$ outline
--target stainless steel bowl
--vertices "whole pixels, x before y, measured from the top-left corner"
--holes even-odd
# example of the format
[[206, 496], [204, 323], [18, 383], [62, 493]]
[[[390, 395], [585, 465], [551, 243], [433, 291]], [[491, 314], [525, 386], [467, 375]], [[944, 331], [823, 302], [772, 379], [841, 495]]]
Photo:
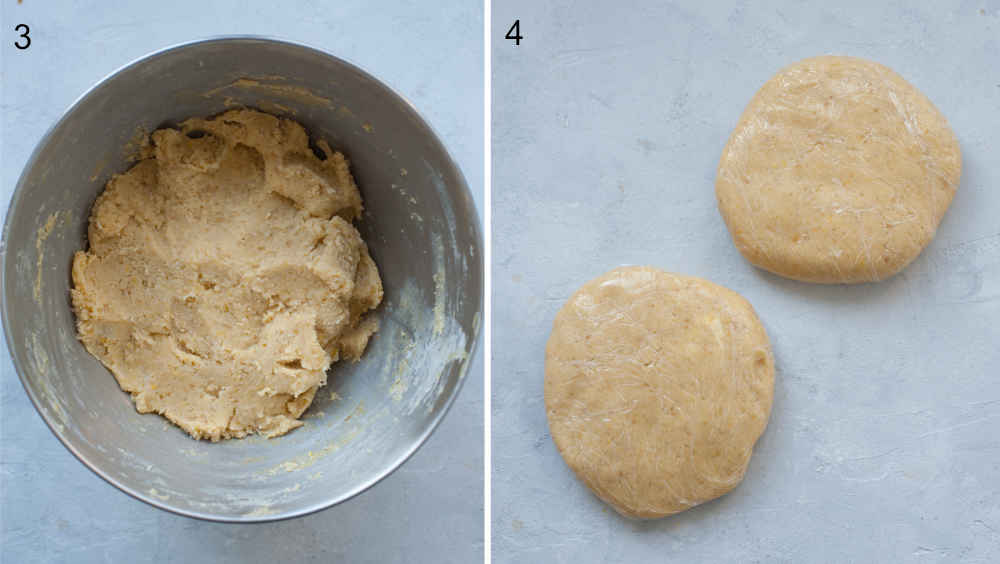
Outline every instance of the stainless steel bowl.
[[[478, 218], [463, 176], [436, 135], [408, 102], [365, 71], [326, 53], [294, 43], [241, 36], [195, 42], [156, 52], [115, 72], [82, 96], [40, 142], [22, 173], [9, 208], [3, 233], [2, 312], [7, 342], [25, 390], [53, 432], [85, 465], [125, 492], [152, 505], [184, 515], [222, 521], [245, 522], [287, 518], [326, 508], [362, 492], [402, 464], [427, 438], [445, 414], [461, 386], [479, 332], [482, 297], [482, 255]], [[252, 438], [215, 443], [195, 441], [157, 415], [140, 415], [109, 372], [77, 341], [69, 298], [71, 256], [84, 246], [89, 209], [110, 175], [126, 170], [135, 144], [146, 132], [192, 117], [216, 114], [235, 106], [247, 106], [294, 118], [349, 157], [367, 209], [359, 225], [384, 278], [385, 300], [377, 311], [382, 326], [359, 364], [337, 363], [305, 417], [306, 425], [279, 439]]]

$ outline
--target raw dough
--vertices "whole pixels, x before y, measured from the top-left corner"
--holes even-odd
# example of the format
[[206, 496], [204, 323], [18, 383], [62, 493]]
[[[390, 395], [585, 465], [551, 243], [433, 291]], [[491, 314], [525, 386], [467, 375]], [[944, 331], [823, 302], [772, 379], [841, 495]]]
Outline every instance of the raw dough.
[[945, 118], [924, 95], [888, 67], [853, 57], [825, 56], [803, 60], [781, 70], [758, 91], [745, 110], [722, 155], [716, 182], [718, 205], [738, 249], [752, 264], [788, 278], [817, 283], [856, 283], [886, 279], [908, 265], [932, 239], [958, 185], [961, 171], [961, 157], [958, 143]]
[[89, 226], [89, 250], [74, 255], [72, 302], [77, 317], [79, 337], [88, 350], [113, 372], [122, 389], [131, 393], [139, 412], [159, 412], [196, 438], [219, 440], [258, 432], [273, 438], [303, 424], [298, 419], [326, 380], [326, 369], [339, 358], [358, 359], [378, 324], [364, 314], [381, 302], [382, 288], [378, 270], [352, 221], [361, 215], [362, 202], [344, 156], [318, 140], [324, 161], [310, 149], [308, 135], [299, 123], [251, 110], [234, 110], [212, 119], [189, 119], [176, 129], [162, 129], [152, 133], [152, 155], [110, 181], [94, 205]]
[[766, 426], [772, 404], [774, 365], [768, 337], [749, 303], [736, 293], [701, 279], [671, 274], [648, 267], [618, 268], [582, 286], [557, 313], [546, 351], [545, 399], [551, 436], [567, 464], [594, 493], [624, 515], [636, 518], [656, 518], [675, 513], [727, 493], [742, 480], [754, 445]]

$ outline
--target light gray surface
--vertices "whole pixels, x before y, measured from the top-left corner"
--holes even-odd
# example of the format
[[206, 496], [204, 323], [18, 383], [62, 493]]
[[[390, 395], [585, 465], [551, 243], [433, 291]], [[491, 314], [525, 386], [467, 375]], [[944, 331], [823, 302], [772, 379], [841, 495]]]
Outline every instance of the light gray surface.
[[[894, 2], [787, 3], [778, 9], [707, 2], [610, 9], [605, 1], [494, 2], [493, 363], [493, 553], [495, 562], [996, 562], [1000, 557], [1000, 388], [1000, 164], [997, 160], [1000, 131], [1000, 4], [996, 2]], [[544, 348], [555, 312], [578, 285], [620, 264], [646, 264], [707, 278], [742, 293], [757, 309], [771, 337], [777, 361], [775, 408], [742, 485], [729, 495], [682, 514], [654, 522], [627, 522], [591, 495], [562, 462], [548, 434], [542, 394]], [[948, 118], [962, 145], [965, 171], [956, 198], [931, 246], [903, 274], [878, 285], [821, 287], [785, 280], [751, 268], [734, 247], [714, 202], [714, 176], [722, 148], [750, 96], [780, 67], [804, 57], [829, 53], [864, 56], [890, 66], [927, 94]], [[523, 42], [519, 48], [501, 38], [513, 20], [520, 17]]]
[[[407, 561], [429, 557], [462, 563], [479, 558], [482, 547], [481, 357], [477, 354], [462, 393], [443, 425], [423, 449], [397, 473], [351, 502], [309, 517], [268, 525], [236, 526], [205, 523], [167, 514], [121, 494], [85, 469], [52, 436], [32, 409], [8, 361], [2, 363], [2, 443], [0, 449], [2, 488], [2, 561], [141, 562], [240, 561], [325, 561], [337, 557], [360, 562]], [[3, 203], [5, 207], [24, 160], [44, 131], [80, 93], [113, 69], [150, 51], [178, 42], [217, 34], [250, 33], [274, 35], [312, 44], [351, 60], [392, 85], [411, 100], [438, 131], [459, 162], [478, 201], [481, 190], [481, 9], [454, 2], [444, 19], [428, 13], [417, 3], [400, 2], [374, 7], [336, 5], [322, 9], [315, 3], [259, 5], [245, 14], [236, 2], [214, 2], [208, 11], [197, 2], [173, 2], [165, 5], [103, 4], [100, 11], [70, 3], [40, 5], [29, 0], [21, 5], [3, 4], [3, 29], [24, 21], [32, 27], [33, 46], [26, 52], [17, 51], [5, 41], [3, 48]], [[462, 56], [450, 53], [458, 45]]]

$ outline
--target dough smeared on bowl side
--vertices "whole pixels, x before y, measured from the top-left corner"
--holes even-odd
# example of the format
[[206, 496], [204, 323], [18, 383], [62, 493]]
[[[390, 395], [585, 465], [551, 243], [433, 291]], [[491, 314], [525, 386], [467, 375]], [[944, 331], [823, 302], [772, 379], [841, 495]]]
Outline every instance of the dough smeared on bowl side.
[[551, 435], [565, 462], [596, 495], [628, 518], [656, 518], [673, 514], [727, 493], [742, 481], [754, 446], [766, 426], [773, 399], [774, 363], [767, 334], [749, 303], [735, 292], [701, 279], [672, 274], [648, 267], [627, 267], [614, 270], [582, 286], [557, 313], [546, 349], [544, 396]]
[[378, 270], [352, 221], [361, 217], [362, 201], [345, 156], [318, 140], [324, 160], [311, 150], [307, 133], [299, 123], [251, 110], [233, 110], [211, 119], [188, 119], [176, 129], [163, 129], [153, 132], [151, 154], [125, 173], [111, 179], [95, 203], [89, 222], [89, 250], [75, 253], [71, 295], [81, 342], [113, 373], [122, 389], [131, 393], [139, 412], [159, 412], [197, 439], [240, 438], [255, 432], [274, 438], [302, 425], [299, 417], [311, 403], [318, 388], [326, 383], [326, 369], [338, 359], [359, 359], [378, 322], [365, 314], [381, 302], [383, 291]]
[[961, 173], [960, 147], [945, 118], [921, 92], [884, 65], [853, 57], [827, 56], [804, 59], [781, 70], [761, 87], [745, 109], [721, 156], [715, 187], [719, 208], [737, 248], [752, 264], [785, 277], [815, 283], [856, 283], [884, 280], [907, 266], [930, 242], [957, 189]]

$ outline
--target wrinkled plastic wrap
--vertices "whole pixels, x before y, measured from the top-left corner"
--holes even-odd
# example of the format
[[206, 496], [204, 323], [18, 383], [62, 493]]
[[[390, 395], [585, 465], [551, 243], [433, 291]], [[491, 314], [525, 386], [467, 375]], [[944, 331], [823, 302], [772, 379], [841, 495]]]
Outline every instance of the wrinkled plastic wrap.
[[802, 60], [787, 67], [770, 79], [750, 101], [723, 151], [715, 184], [719, 207], [737, 247], [752, 264], [788, 278], [817, 283], [855, 283], [881, 280], [893, 275], [915, 259], [932, 238], [960, 183], [961, 157], [958, 143], [945, 118], [923, 94], [892, 70], [878, 63], [850, 57], [826, 56]]
[[648, 267], [618, 268], [582, 286], [557, 314], [546, 351], [545, 400], [551, 435], [565, 461], [594, 493], [628, 518], [654, 518], [676, 513], [727, 493], [743, 479], [754, 445], [766, 427], [773, 399], [774, 363], [768, 338], [750, 304], [734, 292], [701, 279], [671, 274]]

